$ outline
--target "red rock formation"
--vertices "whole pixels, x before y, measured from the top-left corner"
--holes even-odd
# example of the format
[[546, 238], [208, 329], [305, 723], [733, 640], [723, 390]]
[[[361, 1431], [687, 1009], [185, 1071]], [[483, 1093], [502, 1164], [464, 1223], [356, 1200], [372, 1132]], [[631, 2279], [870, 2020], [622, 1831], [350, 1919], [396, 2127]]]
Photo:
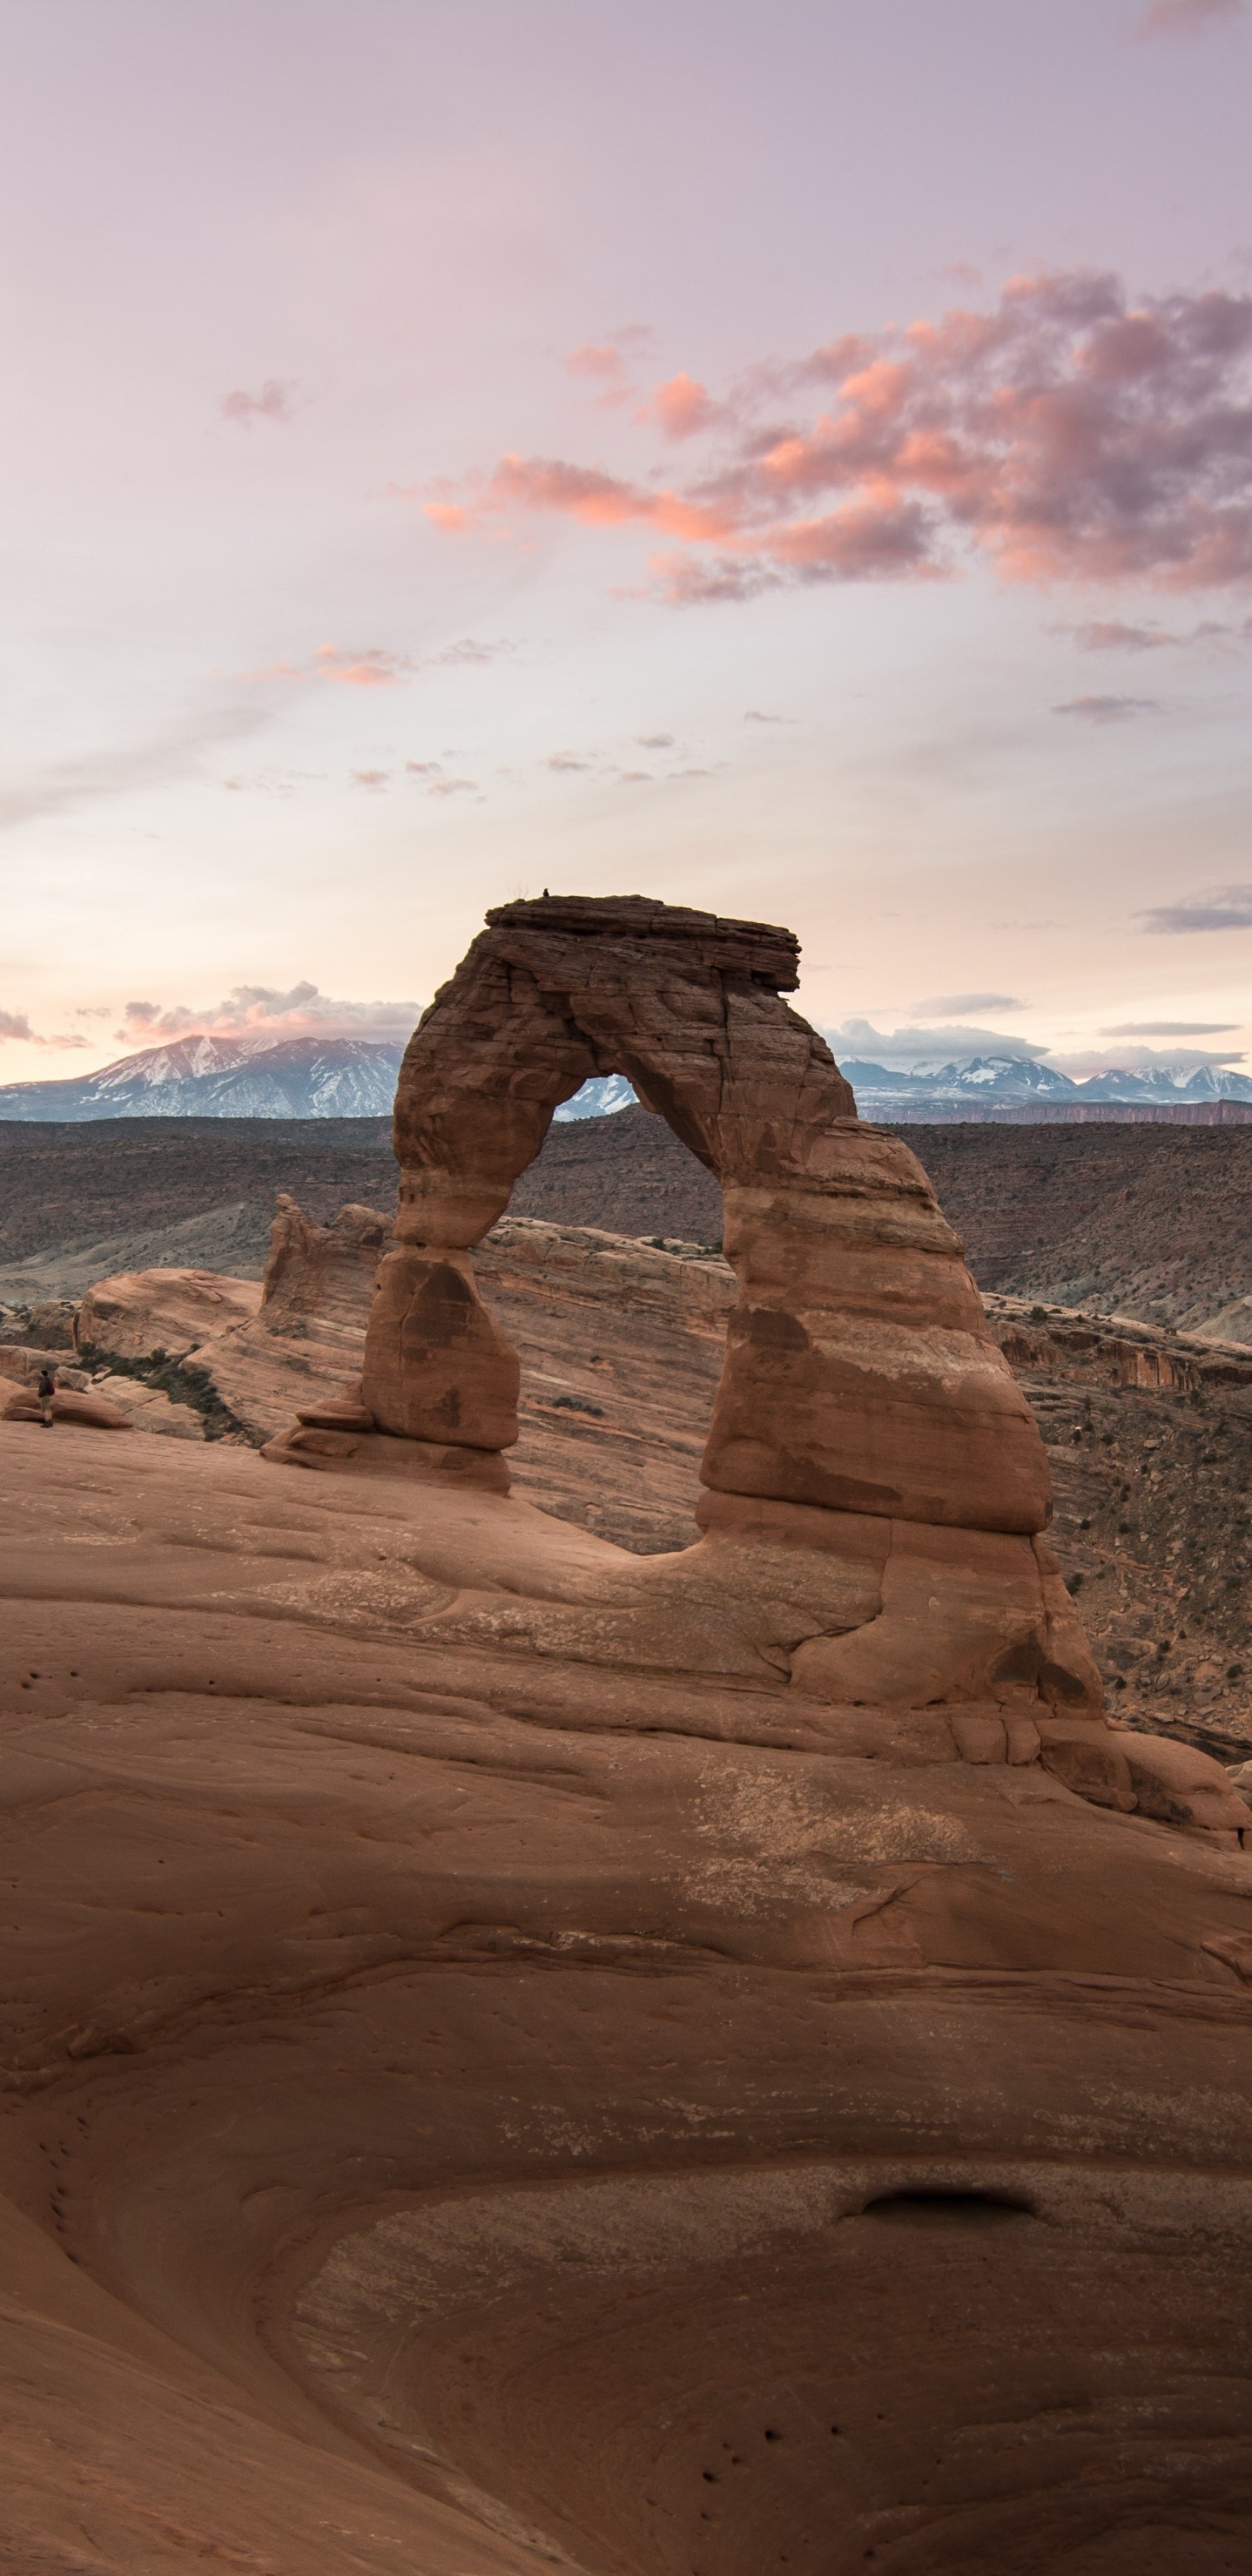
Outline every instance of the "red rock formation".
[[[0, 1992], [0, 2264], [0, 2564], [14, 2576], [569, 2576], [874, 2576], [1231, 2576], [1248, 2561], [1252, 2396], [1246, 2253], [1252, 2240], [1252, 1868], [1207, 1767], [1024, 1702], [832, 1710], [789, 1684], [779, 1635], [877, 1585], [892, 1522], [728, 1495], [716, 1544], [736, 1567], [697, 1596], [679, 1557], [656, 1562], [688, 1673], [645, 1671], [627, 1655], [635, 1562], [528, 1504], [434, 1480], [275, 1477], [250, 1450], [0, 1424], [0, 1858], [7, 1934]], [[569, 1625], [529, 1654], [524, 1624], [537, 1602]]]
[[[699, 1589], [729, 1573], [731, 1558], [715, 1499], [739, 1498], [736, 1528], [764, 1527], [770, 1505], [829, 1516], [819, 1541], [808, 1518], [795, 1525], [796, 1543], [861, 1554], [855, 1521], [873, 1525], [880, 1580], [847, 1617], [832, 1578], [829, 1606], [788, 1642], [803, 1689], [830, 1702], [980, 1700], [1004, 1686], [1099, 1709], [1098, 1685], [1068, 1605], [1045, 1609], [1041, 1565], [1030, 1543], [1047, 1522], [1051, 1494], [1042, 1445], [923, 1171], [899, 1140], [857, 1121], [854, 1099], [823, 1042], [781, 997], [797, 983], [797, 941], [785, 930], [629, 899], [522, 902], [499, 908], [425, 1016], [404, 1057], [394, 1123], [401, 1174], [398, 1249], [383, 1262], [367, 1339], [360, 1402], [382, 1432], [423, 1445], [410, 1454], [418, 1473], [463, 1451], [502, 1451], [516, 1439], [517, 1358], [481, 1306], [466, 1253], [504, 1209], [514, 1181], [540, 1148], [554, 1109], [590, 1075], [621, 1071], [722, 1182], [727, 1254], [741, 1286], [701, 1475], [710, 1495], [687, 1578]], [[632, 1651], [654, 1659], [656, 1578], [643, 1585]], [[295, 1462], [305, 1444], [297, 1431], [268, 1453]]]
[[178, 1360], [257, 1313], [263, 1292], [254, 1281], [230, 1279], [204, 1270], [172, 1269], [115, 1275], [96, 1282], [86, 1291], [73, 1317], [74, 1350], [93, 1358], [100, 1353], [122, 1360], [148, 1359], [160, 1354], [170, 1360]]

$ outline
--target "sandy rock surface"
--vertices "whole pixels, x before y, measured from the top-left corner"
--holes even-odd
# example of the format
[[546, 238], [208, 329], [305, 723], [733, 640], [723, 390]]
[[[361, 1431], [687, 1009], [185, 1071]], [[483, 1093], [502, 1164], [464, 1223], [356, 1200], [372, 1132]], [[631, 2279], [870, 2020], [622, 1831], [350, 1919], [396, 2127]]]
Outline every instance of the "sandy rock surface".
[[[797, 978], [792, 934], [643, 901], [546, 899], [501, 907], [413, 1036], [397, 1092], [398, 1225], [351, 1205], [327, 1228], [281, 1200], [259, 1311], [171, 1359], [120, 1357], [114, 1374], [189, 1400], [214, 1438], [135, 1441], [98, 1386], [55, 1400], [84, 1424], [0, 1423], [7, 1912], [0, 2190], [13, 2249], [7, 2542], [21, 2567], [496, 2570], [562, 2566], [589, 2576], [850, 2576], [856, 2570], [1227, 2576], [1246, 2559], [1251, 2514], [1252, 1816], [1241, 1783], [1204, 1743], [1109, 1719], [1067, 1567], [1051, 1546], [1049, 1449], [1001, 1344], [1017, 1332], [1066, 1404], [1082, 1348], [1034, 1314], [992, 1327], [924, 1171], [894, 1136], [862, 1125], [825, 1044], [781, 999]], [[690, 1544], [636, 1530], [615, 1546], [560, 1492], [543, 1512], [510, 1480], [523, 1367], [559, 1310], [566, 1415], [619, 1427], [587, 1389], [618, 1369], [597, 1314], [657, 1294], [633, 1364], [701, 1342], [720, 1365]], [[624, 1072], [721, 1182], [729, 1267], [617, 1247], [494, 1242], [533, 1347], [513, 1344], [474, 1255], [561, 1099], [606, 1071]], [[1161, 1403], [1242, 1391], [1237, 1357], [1175, 1358], [1123, 1326], [1090, 1336], [1101, 1397]], [[293, 1410], [258, 1457], [239, 1411], [276, 1372]], [[142, 1333], [143, 1283], [128, 1283], [119, 1330]]]
[[277, 1473], [249, 1450], [0, 1425], [6, 1648], [1, 1692], [14, 1944], [5, 1983], [6, 2547], [13, 2567], [164, 2571], [221, 2563], [298, 2576], [418, 2566], [457, 2576], [558, 2565], [752, 2576], [777, 2557], [816, 2570], [1003, 2568], [1233, 2570], [1246, 2546], [1252, 1861], [1223, 1837], [1077, 1797], [1055, 1771], [814, 1705], [761, 1656], [759, 1611], [738, 1613], [746, 1672], [592, 1667], [561, 1652], [559, 1621], [586, 1602], [629, 1604], [658, 1569], [510, 1499]]
[[90, 1360], [98, 1351], [115, 1360], [180, 1359], [260, 1311], [261, 1291], [259, 1284], [202, 1270], [162, 1269], [114, 1276], [91, 1285], [78, 1305], [73, 1323], [76, 1352]]

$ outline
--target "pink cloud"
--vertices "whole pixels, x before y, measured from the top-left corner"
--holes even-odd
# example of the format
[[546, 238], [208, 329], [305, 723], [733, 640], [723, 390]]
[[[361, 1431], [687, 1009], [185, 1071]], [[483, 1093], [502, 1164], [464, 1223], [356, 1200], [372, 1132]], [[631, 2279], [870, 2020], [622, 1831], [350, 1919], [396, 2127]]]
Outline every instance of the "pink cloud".
[[132, 1001], [125, 1006], [116, 1038], [134, 1048], [193, 1035], [277, 1037], [310, 1035], [408, 1039], [422, 1008], [417, 1002], [357, 1002], [337, 1000], [322, 994], [314, 983], [304, 981], [286, 989], [239, 985], [219, 1003], [197, 1010], [180, 1005], [167, 1006], [147, 1001]]
[[640, 355], [652, 336], [646, 326], [630, 325], [607, 336], [604, 341], [584, 344], [570, 352], [566, 360], [566, 370], [571, 375], [588, 379], [602, 387], [597, 399], [600, 408], [617, 408], [629, 401], [634, 391], [629, 372], [629, 354]]
[[662, 385], [652, 399], [651, 409], [666, 436], [676, 440], [688, 438], [711, 426], [718, 415], [718, 410], [704, 386], [684, 373], [680, 373]]
[[[27, 1013], [0, 1009], [0, 1043], [13, 1042], [57, 1049], [83, 1049], [91, 1043], [82, 1033], [60, 1033], [47, 1036], [32, 1030]], [[84, 1013], [79, 1016], [98, 1016]]]
[[[847, 335], [792, 363], [751, 369], [722, 403], [685, 374], [672, 378], [641, 417], [689, 439], [717, 426], [721, 453], [680, 488], [566, 459], [504, 455], [492, 473], [426, 505], [434, 522], [458, 533], [540, 514], [563, 516], [586, 528], [649, 528], [689, 548], [653, 563], [663, 596], [676, 603], [747, 598], [779, 581], [937, 578], [980, 554], [1009, 582], [1143, 584], [1169, 589], [1216, 587], [1252, 580], [1252, 298], [1214, 290], [1130, 302], [1115, 276], [1074, 271], [1014, 278], [990, 312], [961, 309], [872, 339]], [[770, 413], [820, 388], [825, 401], [814, 416], [780, 421]]]
[[621, 350], [611, 342], [600, 344], [589, 344], [572, 351], [566, 361], [567, 373], [590, 379], [602, 387], [597, 400], [601, 408], [618, 408], [630, 400], [633, 389]]
[[1135, 32], [1140, 39], [1177, 36], [1197, 37], [1238, 21], [1248, 15], [1246, 0], [1154, 0], [1142, 15]]
[[668, 490], [652, 491], [602, 471], [562, 461], [505, 454], [490, 477], [479, 484], [472, 499], [463, 504], [427, 503], [426, 515], [443, 530], [459, 534], [479, 526], [493, 516], [512, 511], [566, 516], [589, 526], [651, 525], [666, 533], [699, 540], [734, 531], [734, 512], [718, 504], [704, 505]]
[[250, 428], [255, 421], [262, 419], [285, 425], [294, 417], [296, 386], [289, 380], [267, 379], [256, 394], [243, 389], [235, 389], [224, 397], [221, 406], [223, 415], [243, 428]]
[[341, 686], [365, 689], [394, 685], [411, 675], [416, 667], [409, 656], [379, 648], [351, 651], [326, 643], [317, 648], [314, 657], [314, 668], [317, 676]]

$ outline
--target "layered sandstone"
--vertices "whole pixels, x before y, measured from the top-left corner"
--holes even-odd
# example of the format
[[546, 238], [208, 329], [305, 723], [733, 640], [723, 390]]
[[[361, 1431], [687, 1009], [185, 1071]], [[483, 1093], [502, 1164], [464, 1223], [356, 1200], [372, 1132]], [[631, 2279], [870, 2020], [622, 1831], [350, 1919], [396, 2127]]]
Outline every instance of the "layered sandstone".
[[[635, 904], [506, 907], [417, 1034], [396, 1124], [405, 1169], [399, 1249], [363, 1208], [322, 1229], [281, 1207], [262, 1306], [179, 1364], [192, 1384], [284, 1375], [297, 1425], [267, 1446], [297, 1477], [228, 1442], [101, 1441], [91, 1429], [0, 1423], [7, 1914], [18, 1930], [0, 2009], [10, 2116], [0, 2127], [0, 2224], [17, 2323], [4, 2391], [6, 2542], [21, 2569], [235, 2567], [266, 2575], [745, 2576], [973, 2575], [1228, 2575], [1247, 2553], [1252, 2366], [1243, 2279], [1252, 2238], [1252, 1818], [1235, 1784], [1201, 1749], [1113, 1726], [1045, 1526], [1045, 1452], [918, 1165], [858, 1121], [826, 1051], [779, 998], [795, 969], [786, 934]], [[535, 1374], [534, 1415], [614, 1430], [615, 1315], [624, 1297], [679, 1306], [709, 1394], [728, 1317], [693, 1543], [642, 1556], [508, 1491], [519, 1375]], [[720, 1264], [488, 1225], [564, 1084], [624, 1069], [721, 1175], [734, 1280]]]
[[115, 1275], [90, 1286], [73, 1313], [74, 1350], [89, 1362], [99, 1353], [113, 1360], [181, 1359], [259, 1311], [262, 1290], [253, 1282], [201, 1270], [173, 1269]]
[[[396, 1466], [373, 1432], [403, 1441], [410, 1473], [473, 1474], [516, 1443], [519, 1361], [478, 1296], [468, 1251], [502, 1213], [514, 1180], [539, 1149], [554, 1109], [590, 1075], [622, 1071], [722, 1184], [726, 1256], [740, 1283], [701, 1471], [703, 1534], [676, 1570], [632, 1576], [637, 1610], [617, 1638], [623, 1655], [680, 1666], [692, 1650], [672, 1605], [707, 1603], [729, 1582], [757, 1594], [811, 1551], [803, 1619], [776, 1601], [771, 1643], [803, 1693], [834, 1705], [1037, 1702], [1099, 1725], [1099, 1682], [1040, 1536], [1051, 1506], [1043, 1447], [923, 1172], [899, 1140], [857, 1121], [853, 1098], [824, 1043], [781, 997], [798, 979], [792, 934], [633, 899], [512, 904], [497, 911], [410, 1041], [397, 1094], [398, 1247], [381, 1265], [359, 1385], [347, 1391], [348, 1416], [302, 1420], [266, 1454], [292, 1466]], [[790, 1515], [780, 1554], [776, 1509]]]
[[[0, 1425], [1, 1722], [6, 1903], [0, 2213], [9, 2332], [0, 2355], [0, 2553], [18, 2570], [174, 2576], [217, 2565], [272, 2576], [543, 2576], [753, 2576], [783, 2561], [806, 2576], [960, 2576], [1012, 2567], [1027, 2576], [1229, 2576], [1247, 2554], [1252, 2372], [1245, 2279], [1252, 2238], [1251, 1862], [1224, 1820], [1199, 1821], [1211, 1778], [1126, 1735], [1105, 1804], [1091, 1803], [1088, 1735], [1057, 1720], [1039, 1761], [1012, 1709], [829, 1709], [788, 1683], [777, 1620], [875, 1576], [883, 1517], [862, 1515], [865, 1555], [798, 1545], [776, 1503], [700, 1610], [667, 1592], [691, 1669], [643, 1671], [624, 1650], [622, 1553], [522, 1500], [373, 1475], [277, 1476], [249, 1450]], [[529, 1604], [570, 1625], [530, 1650], [517, 1622]]]

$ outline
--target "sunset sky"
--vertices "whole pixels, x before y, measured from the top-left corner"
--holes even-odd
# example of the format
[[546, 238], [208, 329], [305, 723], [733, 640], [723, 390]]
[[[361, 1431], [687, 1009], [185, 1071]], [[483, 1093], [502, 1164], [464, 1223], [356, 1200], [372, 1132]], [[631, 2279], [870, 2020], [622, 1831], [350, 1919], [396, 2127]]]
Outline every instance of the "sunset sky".
[[0, 0], [5, 474], [0, 1081], [74, 1074], [188, 1028], [405, 1032], [494, 904], [522, 892], [639, 893], [793, 925], [805, 948], [800, 1007], [824, 1028], [912, 1029], [968, 1052], [981, 1029], [1077, 1071], [1180, 1055], [1252, 1064], [1252, 191], [1252, 10], [1234, 0], [403, 0]]

